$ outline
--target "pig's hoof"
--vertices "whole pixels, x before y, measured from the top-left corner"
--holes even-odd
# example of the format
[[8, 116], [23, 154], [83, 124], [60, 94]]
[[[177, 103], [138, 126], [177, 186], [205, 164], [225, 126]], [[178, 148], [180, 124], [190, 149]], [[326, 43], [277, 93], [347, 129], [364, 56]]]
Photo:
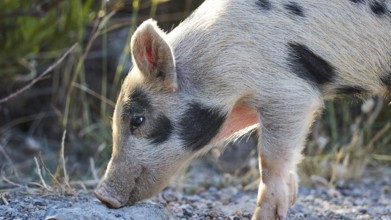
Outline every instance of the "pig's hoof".
[[94, 195], [103, 203], [109, 207], [112, 208], [120, 208], [122, 206], [119, 200], [118, 199], [111, 196], [106, 192], [105, 188], [102, 187], [94, 191]]
[[286, 218], [289, 207], [295, 202], [297, 193], [297, 178], [296, 174], [292, 172], [288, 177], [284, 178], [276, 176], [270, 176], [263, 181], [266, 183], [261, 183], [258, 198], [257, 205], [253, 215], [252, 220], [285, 220]]

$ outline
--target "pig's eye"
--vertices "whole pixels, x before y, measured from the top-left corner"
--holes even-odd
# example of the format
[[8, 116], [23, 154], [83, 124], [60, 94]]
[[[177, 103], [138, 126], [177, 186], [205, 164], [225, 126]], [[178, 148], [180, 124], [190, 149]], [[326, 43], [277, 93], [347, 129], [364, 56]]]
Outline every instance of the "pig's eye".
[[145, 117], [143, 116], [135, 116], [137, 117], [133, 117], [131, 120], [131, 124], [130, 127], [131, 131], [133, 131], [137, 129], [138, 127], [142, 125], [145, 120]]

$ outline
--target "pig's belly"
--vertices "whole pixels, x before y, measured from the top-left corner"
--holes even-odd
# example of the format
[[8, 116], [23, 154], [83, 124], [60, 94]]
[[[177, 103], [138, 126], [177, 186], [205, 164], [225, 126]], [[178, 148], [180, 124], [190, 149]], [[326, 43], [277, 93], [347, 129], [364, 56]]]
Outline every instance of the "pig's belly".
[[258, 111], [255, 109], [247, 105], [240, 103], [241, 104], [236, 104], [229, 114], [223, 126], [217, 136], [216, 141], [220, 141], [225, 139], [229, 137], [235, 133], [248, 127], [258, 124], [260, 119]]

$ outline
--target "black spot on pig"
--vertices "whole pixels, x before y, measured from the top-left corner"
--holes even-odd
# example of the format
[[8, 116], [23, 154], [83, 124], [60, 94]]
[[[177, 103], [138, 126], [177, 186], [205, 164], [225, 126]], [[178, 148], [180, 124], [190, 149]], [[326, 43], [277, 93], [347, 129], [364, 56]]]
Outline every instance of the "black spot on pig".
[[363, 3], [366, 1], [364, 0], [350, 0], [351, 2], [356, 3]]
[[130, 98], [131, 103], [134, 103], [144, 108], [150, 108], [151, 106], [150, 100], [149, 100], [148, 96], [145, 91], [140, 88], [136, 88], [131, 95]]
[[388, 89], [389, 93], [391, 93], [391, 72], [390, 72], [385, 75], [386, 76], [381, 77], [381, 81], [386, 88]]
[[284, 7], [288, 12], [298, 16], [305, 17], [303, 10], [303, 8], [295, 2], [289, 2], [289, 3], [284, 5]]
[[163, 114], [156, 119], [154, 121], [154, 126], [151, 131], [151, 133], [146, 137], [154, 144], [160, 144], [166, 141], [170, 136], [172, 132], [173, 128], [171, 121], [165, 116]]
[[270, 2], [267, 0], [259, 0], [255, 3], [260, 7], [262, 8], [260, 9], [266, 10], [270, 10], [272, 6]]
[[152, 108], [151, 103], [146, 92], [142, 89], [140, 88], [136, 88], [130, 96], [128, 102], [124, 104], [124, 108], [121, 116], [123, 119], [132, 115], [144, 113], [146, 109], [150, 109]]
[[310, 83], [318, 86], [333, 82], [336, 74], [333, 66], [328, 63], [328, 62], [321, 57], [310, 50], [307, 46], [297, 43], [290, 42], [288, 45], [289, 54], [288, 61], [293, 73], [294, 73], [299, 77], [305, 80]]
[[363, 88], [359, 86], [343, 86], [341, 87], [336, 89], [337, 94], [352, 95], [358, 95], [367, 93], [367, 91]]
[[387, 7], [384, 2], [380, 2], [377, 1], [373, 2], [370, 6], [370, 7], [373, 13], [375, 13], [377, 15], [382, 15], [386, 13], [387, 11]]
[[184, 113], [181, 118], [179, 122], [179, 134], [180, 138], [183, 142], [186, 148], [190, 150], [195, 151], [199, 150], [210, 142], [212, 138], [216, 136], [220, 129], [226, 118], [226, 114], [222, 112], [219, 109], [209, 108], [198, 103], [191, 103], [188, 108]]

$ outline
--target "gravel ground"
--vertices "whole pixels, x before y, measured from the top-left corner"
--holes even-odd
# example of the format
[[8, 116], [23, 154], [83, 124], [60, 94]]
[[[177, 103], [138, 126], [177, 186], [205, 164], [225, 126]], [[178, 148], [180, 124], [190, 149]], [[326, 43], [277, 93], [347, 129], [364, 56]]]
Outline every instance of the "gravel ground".
[[[41, 193], [30, 188], [18, 188], [2, 191], [0, 201], [0, 220], [11, 219], [121, 219], [211, 219], [223, 220], [228, 219], [234, 220], [250, 219], [256, 200], [256, 191], [245, 192], [234, 177], [227, 181], [226, 176], [215, 174], [211, 170], [203, 172], [203, 169], [192, 169], [188, 177], [192, 179], [196, 175], [199, 182], [194, 181], [184, 187], [169, 187], [160, 194], [149, 201], [119, 209], [110, 209], [101, 204], [90, 192], [79, 192], [74, 196], [59, 196]], [[370, 219], [391, 220], [391, 176], [389, 171], [384, 173], [371, 174], [359, 181], [339, 182], [334, 189], [323, 186], [301, 187], [296, 204], [290, 209], [288, 218], [293, 220], [306, 219], [314, 220], [323, 219]], [[224, 181], [229, 182], [231, 186], [221, 186]]]

